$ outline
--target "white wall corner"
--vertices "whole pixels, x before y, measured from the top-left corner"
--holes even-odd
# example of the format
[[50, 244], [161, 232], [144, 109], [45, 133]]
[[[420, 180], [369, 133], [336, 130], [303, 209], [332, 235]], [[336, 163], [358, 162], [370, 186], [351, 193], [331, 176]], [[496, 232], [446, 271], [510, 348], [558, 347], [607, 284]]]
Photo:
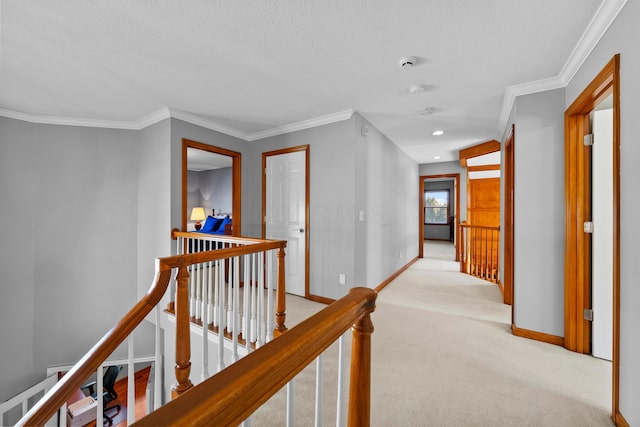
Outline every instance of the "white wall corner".
[[506, 88], [498, 123], [496, 139], [500, 140], [503, 135], [516, 97], [539, 92], [566, 87], [620, 12], [628, 0], [604, 0], [596, 12], [558, 75], [554, 77], [510, 86]]

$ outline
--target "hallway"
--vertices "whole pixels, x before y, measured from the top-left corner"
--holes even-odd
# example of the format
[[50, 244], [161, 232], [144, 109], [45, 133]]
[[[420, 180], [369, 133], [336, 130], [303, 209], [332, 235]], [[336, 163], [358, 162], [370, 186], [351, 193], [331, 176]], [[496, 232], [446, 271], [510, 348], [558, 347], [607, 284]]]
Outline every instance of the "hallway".
[[[453, 245], [448, 242], [427, 241], [424, 254], [431, 258], [420, 259], [379, 293], [376, 310], [372, 316], [375, 329], [372, 340], [371, 426], [378, 426], [576, 426], [611, 426], [611, 363], [602, 360], [568, 351], [561, 347], [513, 336], [510, 329], [511, 309], [502, 303], [497, 285], [459, 273], [458, 263], [453, 261]], [[304, 420], [303, 410], [312, 412], [313, 390], [315, 367], [311, 366], [304, 371], [297, 381], [299, 420]], [[306, 309], [309, 316], [323, 305], [298, 298], [287, 296], [288, 313], [296, 313], [296, 317]], [[279, 410], [264, 418], [258, 417], [256, 425], [281, 425]], [[335, 386], [327, 373], [324, 388], [330, 402], [334, 402]], [[331, 405], [326, 405], [324, 412], [327, 425], [333, 425]], [[334, 353], [329, 352], [324, 361], [329, 366], [335, 366]]]
[[483, 426], [610, 426], [611, 384], [611, 363], [571, 352], [561, 347], [516, 337], [510, 333], [511, 309], [502, 303], [500, 293], [496, 285], [459, 273], [458, 263], [453, 262], [453, 244], [429, 241], [425, 245], [425, 258], [417, 261], [380, 293], [373, 319], [376, 329], [373, 342], [374, 357], [372, 403], [372, 419], [376, 425]]

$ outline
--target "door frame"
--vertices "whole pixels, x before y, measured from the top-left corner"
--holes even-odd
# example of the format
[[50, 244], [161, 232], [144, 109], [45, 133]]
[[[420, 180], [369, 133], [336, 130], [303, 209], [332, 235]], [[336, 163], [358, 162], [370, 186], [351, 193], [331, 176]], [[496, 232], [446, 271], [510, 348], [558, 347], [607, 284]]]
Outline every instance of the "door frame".
[[458, 233], [460, 218], [460, 173], [451, 173], [447, 174], [429, 175], [420, 176], [419, 187], [420, 194], [419, 209], [420, 207], [419, 220], [419, 242], [418, 246], [419, 250], [418, 258], [424, 258], [424, 187], [424, 181], [428, 179], [447, 178], [454, 178], [455, 184], [455, 214], [454, 227], [455, 255], [455, 261], [459, 263], [460, 245], [460, 239]]
[[310, 229], [309, 225], [310, 219], [310, 148], [308, 144], [299, 146], [275, 150], [262, 153], [262, 238], [266, 239], [266, 188], [266, 168], [267, 158], [275, 155], [288, 154], [301, 151], [305, 152], [305, 239], [304, 237], [305, 253], [304, 257], [305, 265], [305, 298], [324, 302], [323, 297], [315, 296], [310, 294], [309, 278], [310, 240]]
[[589, 116], [596, 106], [610, 95], [613, 95], [613, 282], [613, 308], [612, 415], [615, 423], [622, 419], [619, 412], [620, 294], [620, 101], [620, 55], [616, 54], [576, 99], [565, 112], [565, 329], [564, 344], [567, 349], [581, 353], [590, 354], [591, 324], [584, 319], [583, 310], [591, 308], [591, 236], [583, 232], [583, 222], [591, 220], [590, 149], [583, 144], [583, 135], [589, 132]]
[[513, 303], [514, 299], [514, 229], [515, 207], [515, 187], [514, 183], [515, 169], [515, 125], [512, 124], [510, 132], [504, 144], [504, 205], [503, 262], [503, 300], [505, 304], [509, 304], [512, 308], [511, 312], [512, 324], [514, 324], [514, 307]]
[[183, 138], [182, 141], [182, 192], [181, 196], [182, 214], [182, 221], [181, 226], [183, 231], [187, 231], [187, 195], [188, 189], [187, 187], [188, 169], [187, 149], [190, 148], [198, 149], [217, 154], [228, 156], [232, 158], [232, 218], [233, 222], [232, 231], [232, 236], [241, 236], [241, 153], [230, 150]]

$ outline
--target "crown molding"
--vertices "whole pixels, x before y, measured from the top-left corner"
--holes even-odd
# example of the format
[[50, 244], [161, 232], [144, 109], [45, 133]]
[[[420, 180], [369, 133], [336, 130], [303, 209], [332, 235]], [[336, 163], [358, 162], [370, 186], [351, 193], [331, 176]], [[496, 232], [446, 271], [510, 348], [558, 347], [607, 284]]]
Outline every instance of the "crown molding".
[[243, 132], [202, 117], [177, 109], [169, 107], [165, 107], [136, 121], [114, 121], [34, 115], [0, 108], [0, 116], [33, 123], [72, 126], [121, 129], [128, 130], [140, 130], [169, 118], [175, 118], [202, 127], [247, 141], [253, 141], [269, 137], [301, 130], [350, 119], [356, 111], [352, 109], [343, 111], [319, 117], [301, 121], [253, 133]]
[[328, 124], [350, 119], [356, 111], [353, 109], [346, 110], [318, 117], [289, 124], [249, 134], [247, 140], [249, 141], [253, 141], [269, 137], [292, 132], [306, 129]]
[[135, 122], [121, 121], [98, 120], [94, 119], [72, 118], [52, 116], [43, 116], [24, 113], [6, 109], [0, 109], [0, 116], [15, 119], [32, 123], [71, 126], [120, 129], [129, 130], [139, 130]]
[[554, 77], [506, 87], [498, 124], [497, 139], [501, 139], [514, 103], [517, 96], [541, 92], [566, 87], [593, 50], [622, 9], [628, 0], [604, 0], [596, 12], [558, 75]]
[[134, 122], [137, 130], [141, 130], [147, 127], [162, 121], [171, 117], [170, 109], [168, 107], [164, 107], [159, 110], [144, 117]]
[[584, 63], [597, 44], [604, 35], [609, 27], [629, 0], [604, 0], [591, 20], [571, 54], [561, 70], [559, 76], [567, 86], [579, 69]]
[[501, 112], [499, 118], [497, 140], [502, 141], [502, 133], [507, 125], [508, 120], [516, 97], [565, 87], [566, 85], [559, 76], [516, 85], [508, 86], [505, 91], [502, 104]]
[[246, 132], [240, 131], [205, 118], [175, 108], [167, 107], [171, 117], [177, 119], [212, 130], [231, 136], [248, 141], [248, 135]]

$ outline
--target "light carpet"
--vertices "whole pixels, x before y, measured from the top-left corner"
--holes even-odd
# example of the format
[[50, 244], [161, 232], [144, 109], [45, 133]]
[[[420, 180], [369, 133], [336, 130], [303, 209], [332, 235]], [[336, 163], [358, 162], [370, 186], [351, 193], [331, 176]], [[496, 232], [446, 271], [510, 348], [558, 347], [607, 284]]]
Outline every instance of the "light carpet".
[[[510, 330], [510, 307], [502, 304], [499, 290], [496, 285], [459, 273], [458, 264], [444, 259], [425, 259], [418, 261], [379, 293], [376, 310], [372, 317], [375, 328], [372, 341], [371, 425], [380, 426], [611, 426], [611, 362], [570, 352], [561, 347], [513, 336]], [[313, 407], [315, 380], [315, 366], [310, 366], [296, 380], [296, 426], [313, 425]], [[323, 425], [335, 425], [335, 383], [336, 349], [332, 348], [325, 358]], [[281, 392], [253, 416], [253, 426], [284, 426], [285, 393]], [[290, 296], [287, 301], [288, 322], [290, 326], [320, 309], [323, 305]]]

